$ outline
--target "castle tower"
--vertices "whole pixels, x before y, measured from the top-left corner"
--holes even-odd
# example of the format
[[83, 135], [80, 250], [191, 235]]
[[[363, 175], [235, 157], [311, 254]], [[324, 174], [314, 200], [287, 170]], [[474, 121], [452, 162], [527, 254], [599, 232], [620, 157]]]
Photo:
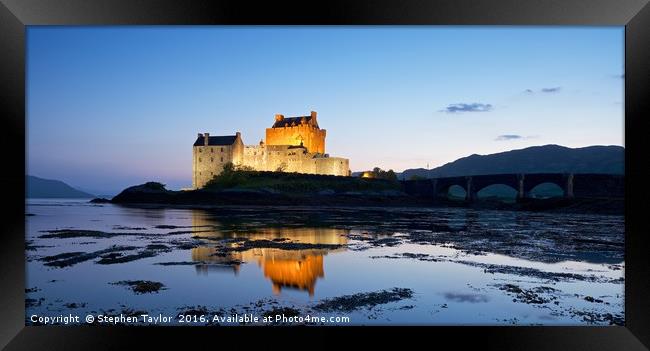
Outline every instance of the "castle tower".
[[266, 145], [288, 145], [295, 146], [304, 145], [310, 153], [316, 153], [325, 154], [325, 144], [326, 130], [319, 128], [317, 120], [317, 112], [311, 111], [310, 115], [306, 116], [288, 117], [285, 118], [283, 114], [276, 114], [274, 123], [272, 127], [266, 129]]

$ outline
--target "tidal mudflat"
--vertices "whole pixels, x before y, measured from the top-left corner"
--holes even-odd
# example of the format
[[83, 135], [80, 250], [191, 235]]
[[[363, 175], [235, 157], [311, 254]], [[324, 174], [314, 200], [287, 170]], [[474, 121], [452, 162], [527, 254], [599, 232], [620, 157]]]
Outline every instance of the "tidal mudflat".
[[[172, 316], [172, 324], [182, 324], [177, 315], [213, 316], [252, 315], [346, 317], [350, 320], [323, 324], [404, 325], [619, 325], [624, 323], [624, 217], [619, 215], [570, 214], [454, 208], [336, 208], [256, 206], [201, 209], [141, 208], [89, 203], [84, 200], [29, 200], [26, 211], [26, 253], [27, 257], [26, 324], [36, 324], [30, 316], [82, 315], [86, 315], [139, 316], [143, 314]], [[209, 325], [249, 324], [248, 322], [205, 319], [197, 323]]]

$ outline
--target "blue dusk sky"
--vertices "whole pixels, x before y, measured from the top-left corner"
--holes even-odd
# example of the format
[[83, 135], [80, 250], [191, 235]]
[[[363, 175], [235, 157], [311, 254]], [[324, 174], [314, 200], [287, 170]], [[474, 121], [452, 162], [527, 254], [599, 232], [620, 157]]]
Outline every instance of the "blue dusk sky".
[[320, 127], [327, 130], [326, 153], [349, 158], [352, 172], [378, 167], [400, 171], [411, 168], [439, 166], [471, 154], [487, 154], [538, 145], [557, 144], [572, 147], [595, 145], [624, 145], [624, 27], [252, 27], [43, 27], [27, 29], [27, 174], [56, 179], [95, 193], [114, 193], [128, 186], [151, 180], [161, 181], [174, 189], [191, 185], [191, 146], [199, 132], [230, 136], [240, 130], [245, 144], [257, 144], [278, 113], [288, 116], [305, 115], [317, 110]]

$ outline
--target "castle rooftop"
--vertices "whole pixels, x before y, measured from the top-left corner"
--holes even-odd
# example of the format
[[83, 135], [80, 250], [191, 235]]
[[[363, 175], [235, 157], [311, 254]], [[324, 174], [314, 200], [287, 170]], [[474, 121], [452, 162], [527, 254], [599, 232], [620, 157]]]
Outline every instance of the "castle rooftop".
[[[232, 145], [235, 141], [238, 135], [229, 135], [227, 136], [208, 136], [208, 141], [207, 146], [217, 146]], [[205, 146], [205, 138], [203, 135], [199, 135], [193, 146]]]
[[306, 123], [310, 122], [312, 118], [312, 116], [297, 116], [295, 117], [289, 117], [283, 118], [279, 120], [276, 120], [272, 127], [272, 128], [276, 128], [287, 127], [294, 125], [300, 125], [303, 118], [304, 118]]

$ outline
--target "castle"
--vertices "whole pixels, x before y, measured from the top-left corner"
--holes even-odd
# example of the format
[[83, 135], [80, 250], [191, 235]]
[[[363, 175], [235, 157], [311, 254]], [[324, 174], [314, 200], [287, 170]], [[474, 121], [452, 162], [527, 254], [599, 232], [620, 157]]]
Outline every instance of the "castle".
[[207, 133], [199, 134], [193, 145], [193, 168], [192, 185], [194, 189], [201, 188], [210, 180], [221, 172], [226, 163], [231, 163], [237, 166], [246, 166], [259, 171], [272, 171], [281, 170], [285, 172], [290, 172], [344, 176], [350, 176], [349, 160], [345, 158], [331, 157], [325, 152], [325, 144], [326, 130], [320, 129], [317, 119], [317, 113], [312, 110], [311, 115], [285, 118], [282, 114], [275, 114], [275, 121], [271, 128], [266, 129], [266, 141], [260, 141], [259, 145], [244, 145], [240, 131], [234, 135], [222, 136], [211, 136]]

